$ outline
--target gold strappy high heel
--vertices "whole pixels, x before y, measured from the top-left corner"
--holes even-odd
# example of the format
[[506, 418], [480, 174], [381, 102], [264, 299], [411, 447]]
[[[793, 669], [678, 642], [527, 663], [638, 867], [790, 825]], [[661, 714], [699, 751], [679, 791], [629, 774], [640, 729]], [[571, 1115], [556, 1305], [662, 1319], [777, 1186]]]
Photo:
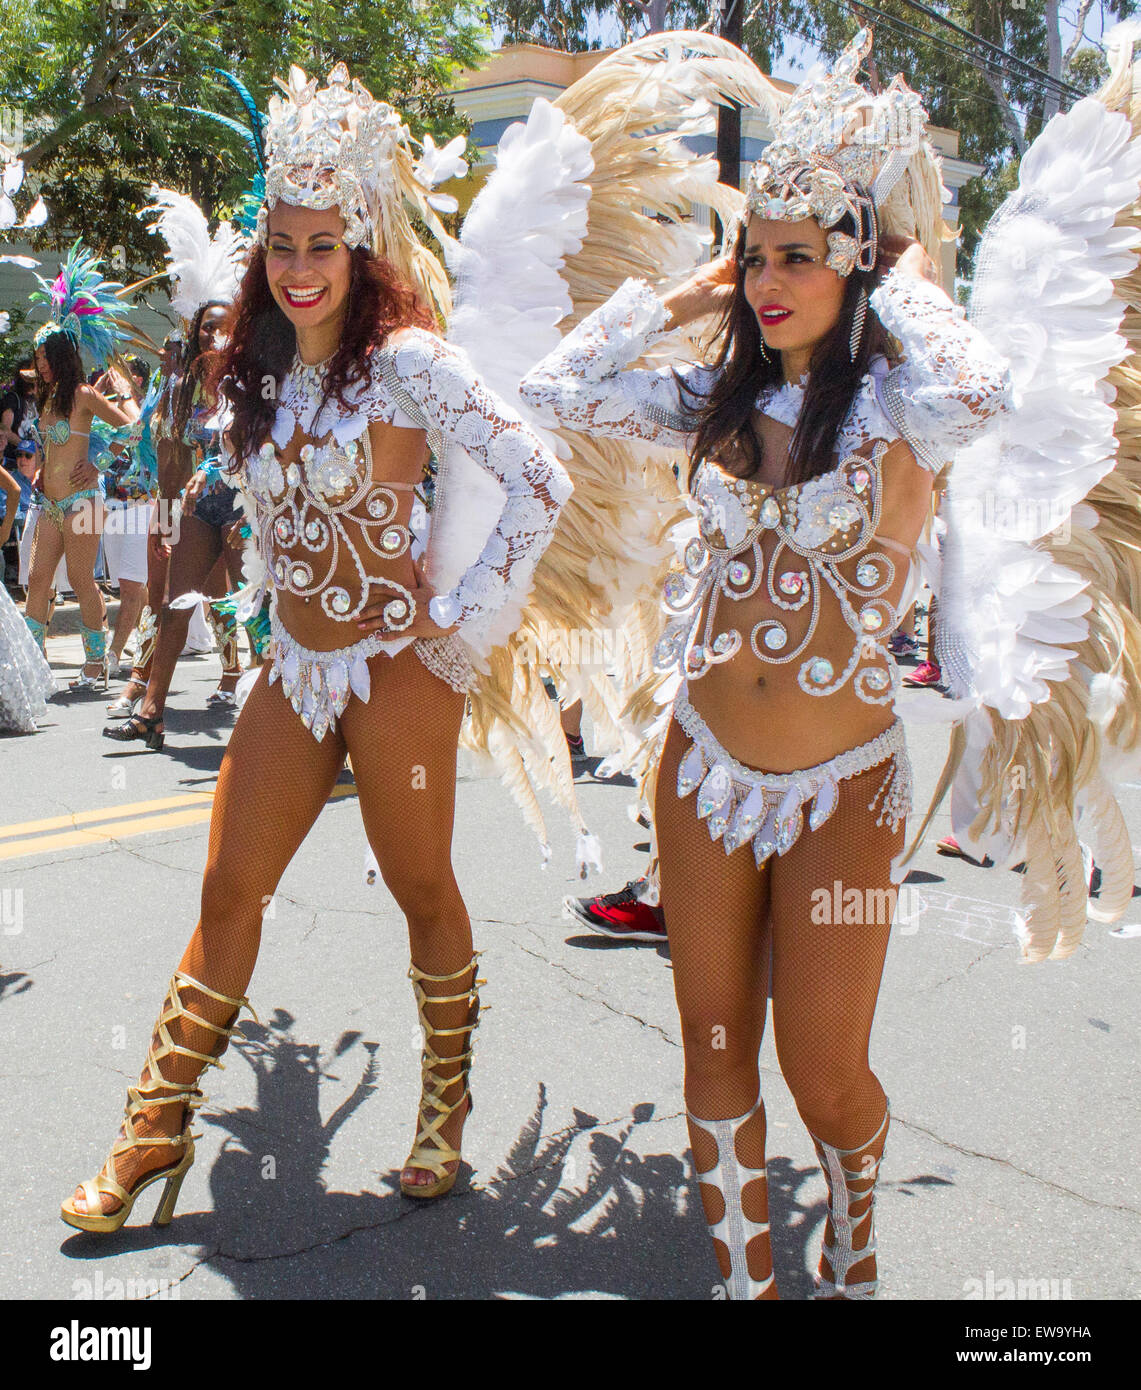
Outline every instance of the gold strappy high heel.
[[[155, 1031], [143, 1070], [148, 1080], [128, 1089], [123, 1135], [115, 1141], [104, 1167], [94, 1180], [86, 1180], [81, 1184], [86, 1211], [77, 1210], [70, 1199], [61, 1205], [61, 1218], [69, 1225], [88, 1232], [112, 1232], [119, 1229], [127, 1219], [140, 1192], [151, 1184], [165, 1178], [165, 1187], [152, 1222], [163, 1227], [171, 1222], [183, 1180], [194, 1160], [194, 1136], [190, 1131], [194, 1111], [206, 1101], [196, 1082], [187, 1084], [164, 1081], [159, 1064], [163, 1058], [174, 1055], [194, 1058], [203, 1063], [200, 1073], [209, 1065], [224, 1069], [220, 1059], [235, 1032], [238, 1016], [243, 1006], [252, 1012], [247, 999], [233, 999], [208, 988], [186, 974], [175, 971]], [[129, 1191], [115, 1179], [115, 1159], [135, 1148], [168, 1146], [181, 1151], [175, 1164], [143, 1173]], [[136, 1134], [135, 1121], [142, 1108], [167, 1104], [179, 1104], [185, 1109], [180, 1132], [173, 1136]], [[213, 1054], [203, 1054], [173, 1042], [167, 1026], [181, 1017], [218, 1035], [222, 1044]], [[180, 987], [193, 989], [233, 1008], [229, 1024], [223, 1027], [203, 1019], [183, 1006], [179, 993]], [[112, 1194], [122, 1205], [111, 1214], [103, 1214], [100, 1193]]]
[[[440, 1132], [443, 1125], [465, 1100], [469, 1101], [469, 1115], [474, 1103], [468, 1085], [472, 1052], [470, 1035], [465, 1050], [451, 1057], [439, 1057], [432, 1045], [433, 1038], [469, 1035], [478, 1027], [480, 1010], [478, 986], [487, 982], [476, 977], [476, 963], [481, 953], [476, 952], [467, 966], [451, 975], [429, 975], [411, 964], [408, 977], [413, 980], [424, 1043], [422, 1058], [422, 1092], [419, 1114], [420, 1128], [405, 1167], [424, 1169], [436, 1174], [436, 1182], [410, 1185], [401, 1180], [401, 1192], [410, 1198], [427, 1199], [444, 1196], [455, 1184], [461, 1153], [444, 1140]], [[431, 1005], [469, 1001], [468, 1020], [458, 1028], [436, 1029], [427, 1019], [426, 1008]], [[457, 995], [427, 995], [420, 981], [446, 984], [464, 977], [471, 974], [471, 986]], [[435, 1073], [438, 1066], [459, 1062], [461, 1067], [455, 1076], [444, 1078]], [[449, 1104], [445, 1094], [459, 1082], [462, 1088], [460, 1094]], [[457, 1170], [449, 1172], [445, 1166], [450, 1162], [457, 1162]]]

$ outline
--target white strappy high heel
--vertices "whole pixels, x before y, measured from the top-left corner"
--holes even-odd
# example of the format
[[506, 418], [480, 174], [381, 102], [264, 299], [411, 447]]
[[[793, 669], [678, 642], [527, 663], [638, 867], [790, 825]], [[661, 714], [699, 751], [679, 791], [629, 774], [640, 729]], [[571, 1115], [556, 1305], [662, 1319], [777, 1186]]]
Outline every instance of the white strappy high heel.
[[731, 1301], [755, 1300], [765, 1294], [774, 1283], [774, 1272], [762, 1281], [755, 1280], [748, 1271], [747, 1246], [754, 1237], [769, 1234], [769, 1222], [755, 1222], [744, 1215], [742, 1201], [743, 1188], [753, 1180], [767, 1183], [767, 1169], [745, 1167], [736, 1157], [736, 1139], [739, 1131], [761, 1108], [763, 1098], [759, 1097], [747, 1114], [731, 1119], [703, 1120], [688, 1112], [690, 1122], [713, 1139], [717, 1146], [717, 1160], [713, 1167], [697, 1174], [699, 1182], [718, 1189], [723, 1201], [723, 1216], [715, 1223], [708, 1223], [711, 1236], [725, 1245], [730, 1260], [730, 1273], [724, 1281]]
[[[890, 1103], [882, 1122], [871, 1139], [853, 1149], [839, 1149], [811, 1134], [828, 1184], [830, 1216], [836, 1244], [822, 1243], [822, 1256], [834, 1271], [832, 1280], [824, 1278], [818, 1271], [814, 1278], [816, 1299], [870, 1300], [875, 1296], [879, 1278], [847, 1284], [847, 1272], [877, 1252], [874, 1220], [875, 1190], [883, 1150], [890, 1119]], [[849, 1161], [859, 1158], [859, 1169], [853, 1172]], [[864, 1210], [854, 1214], [853, 1209], [866, 1201]], [[856, 1242], [866, 1230], [862, 1243]]]

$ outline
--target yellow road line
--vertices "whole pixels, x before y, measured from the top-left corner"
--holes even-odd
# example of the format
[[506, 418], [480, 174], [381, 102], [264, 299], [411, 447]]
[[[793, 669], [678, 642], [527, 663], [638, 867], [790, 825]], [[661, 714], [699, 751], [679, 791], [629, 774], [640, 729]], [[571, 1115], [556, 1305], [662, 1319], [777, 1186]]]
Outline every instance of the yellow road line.
[[[102, 811], [77, 812], [73, 815], [0, 828], [0, 838], [6, 838], [9, 843], [0, 843], [0, 860], [61, 851], [209, 821], [213, 807], [213, 792], [201, 792], [157, 801], [140, 803]], [[356, 795], [355, 784], [338, 784], [332, 791], [330, 800]], [[165, 814], [154, 814], [156, 810], [182, 805], [194, 809], [170, 810]], [[54, 830], [49, 834], [36, 834], [44, 830]]]
[[0, 840], [8, 838], [62, 828], [72, 828], [81, 824], [132, 817], [150, 812], [197, 804], [205, 798], [212, 802], [213, 790], [186, 794], [169, 798], [73, 813], [0, 828]]
[[128, 821], [114, 822], [106, 826], [99, 826], [0, 844], [0, 860], [73, 848], [210, 820], [211, 808], [200, 808]]

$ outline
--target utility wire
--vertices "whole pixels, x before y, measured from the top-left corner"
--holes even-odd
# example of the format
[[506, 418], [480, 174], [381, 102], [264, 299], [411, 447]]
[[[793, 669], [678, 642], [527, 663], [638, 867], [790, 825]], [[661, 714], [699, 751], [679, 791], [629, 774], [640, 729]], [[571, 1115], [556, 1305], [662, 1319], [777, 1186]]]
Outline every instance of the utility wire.
[[1069, 94], [1078, 98], [1084, 97], [1085, 93], [1075, 86], [1016, 56], [1008, 53], [999, 46], [966, 29], [919, 0], [903, 0], [904, 3], [945, 27], [1002, 57], [1006, 61], [1016, 65], [1050, 83]]
[[[887, 14], [862, 0], [849, 0], [849, 4], [874, 16], [879, 20], [920, 39], [940, 45], [942, 52], [953, 54], [971, 63], [980, 70], [1006, 72], [1011, 64], [1025, 70], [1012, 74], [1024, 82], [1031, 81], [1046, 88], [1048, 94], [1081, 98], [1087, 94], [1075, 86], [1053, 76], [996, 46], [976, 36], [920, 5], [920, 9], [999, 56], [1002, 62], [971, 53], [962, 47], [916, 26], [903, 19]], [[909, 4], [917, 4], [919, 0], [903, 0]]]

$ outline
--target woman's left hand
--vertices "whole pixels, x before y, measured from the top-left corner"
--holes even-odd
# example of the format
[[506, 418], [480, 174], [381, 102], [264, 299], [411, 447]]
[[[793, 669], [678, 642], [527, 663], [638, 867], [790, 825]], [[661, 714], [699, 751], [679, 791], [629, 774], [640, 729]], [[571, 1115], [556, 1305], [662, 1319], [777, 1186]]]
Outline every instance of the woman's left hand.
[[362, 636], [373, 633], [392, 638], [410, 637], [423, 638], [438, 638], [448, 635], [455, 628], [441, 628], [430, 618], [429, 603], [436, 593], [425, 578], [421, 562], [413, 560], [414, 586], [409, 592], [415, 605], [412, 624], [398, 630], [391, 628], [385, 623], [383, 615], [384, 608], [395, 599], [402, 596], [398, 591], [381, 596], [367, 604], [359, 616], [357, 624]]
[[76, 491], [97, 485], [98, 471], [89, 461], [83, 460], [74, 467], [69, 476], [69, 482]]
[[901, 236], [888, 236], [881, 239], [881, 258], [890, 266], [899, 271], [940, 284], [941, 278], [937, 267], [921, 244], [914, 239]]

